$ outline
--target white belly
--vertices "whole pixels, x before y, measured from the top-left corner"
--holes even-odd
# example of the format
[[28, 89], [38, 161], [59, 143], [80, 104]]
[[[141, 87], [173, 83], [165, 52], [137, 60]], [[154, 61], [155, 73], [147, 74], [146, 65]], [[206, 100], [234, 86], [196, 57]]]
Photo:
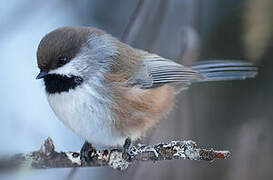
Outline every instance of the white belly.
[[99, 94], [96, 90], [87, 85], [83, 85], [73, 90], [68, 91], [70, 92], [65, 92], [48, 95], [48, 101], [51, 107], [60, 120], [61, 120], [76, 133], [81, 136], [89, 142], [98, 145], [104, 145], [109, 146], [122, 145], [126, 137], [122, 137], [116, 130], [114, 125], [114, 121], [111, 117], [111, 112], [108, 106], [109, 103], [103, 95]]

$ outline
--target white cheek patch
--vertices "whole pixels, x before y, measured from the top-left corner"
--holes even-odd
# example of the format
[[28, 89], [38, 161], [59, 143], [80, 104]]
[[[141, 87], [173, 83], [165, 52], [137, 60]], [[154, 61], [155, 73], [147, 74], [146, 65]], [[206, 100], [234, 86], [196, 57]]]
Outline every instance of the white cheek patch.
[[[85, 63], [84, 62], [80, 62], [81, 57], [78, 57], [71, 60], [71, 61], [61, 67], [57, 68], [57, 69], [49, 71], [49, 74], [57, 74], [66, 76], [70, 77], [71, 76], [81, 76], [81, 75], [80, 71], [81, 73], [80, 67], [83, 67]], [[80, 64], [81, 63], [83, 64]]]

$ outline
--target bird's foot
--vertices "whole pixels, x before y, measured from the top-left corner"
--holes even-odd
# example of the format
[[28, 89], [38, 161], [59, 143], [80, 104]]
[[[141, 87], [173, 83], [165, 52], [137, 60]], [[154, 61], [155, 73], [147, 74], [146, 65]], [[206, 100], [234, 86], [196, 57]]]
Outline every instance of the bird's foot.
[[82, 147], [80, 151], [80, 157], [82, 165], [85, 164], [87, 164], [92, 161], [92, 159], [95, 157], [96, 153], [96, 149], [88, 142], [86, 140]]
[[132, 142], [130, 138], [126, 138], [125, 142], [123, 146], [123, 153], [122, 155], [125, 160], [129, 162], [131, 162], [133, 158], [134, 155], [133, 150], [134, 149], [132, 145]]

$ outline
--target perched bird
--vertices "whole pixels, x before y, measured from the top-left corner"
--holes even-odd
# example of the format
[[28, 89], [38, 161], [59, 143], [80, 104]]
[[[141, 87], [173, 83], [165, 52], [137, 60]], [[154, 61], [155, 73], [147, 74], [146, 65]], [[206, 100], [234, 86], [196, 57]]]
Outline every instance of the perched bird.
[[189, 67], [187, 67], [153, 53], [134, 48], [122, 42], [101, 30], [90, 27], [62, 27], [51, 32], [41, 39], [37, 52], [37, 61], [40, 72], [36, 79], [44, 79], [46, 93], [49, 104], [59, 119], [61, 120], [77, 134], [84, 138], [88, 142], [98, 145], [114, 146], [118, 145], [122, 145], [127, 137], [134, 140], [144, 136], [148, 130], [155, 126], [157, 122], [169, 113], [172, 108], [174, 98], [177, 93], [186, 88], [192, 83], [211, 81], [242, 79], [255, 76], [258, 69], [248, 62], [240, 61], [204, 61]]

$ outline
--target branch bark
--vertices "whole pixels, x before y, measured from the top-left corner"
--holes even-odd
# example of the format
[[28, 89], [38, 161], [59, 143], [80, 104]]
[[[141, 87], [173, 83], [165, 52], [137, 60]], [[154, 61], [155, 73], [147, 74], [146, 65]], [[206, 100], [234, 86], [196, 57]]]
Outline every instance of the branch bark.
[[35, 169], [63, 168], [80, 167], [88, 167], [109, 166], [115, 169], [122, 170], [128, 169], [129, 165], [137, 161], [151, 161], [155, 162], [157, 161], [179, 159], [197, 160], [212, 161], [216, 159], [227, 159], [230, 155], [230, 151], [218, 151], [211, 149], [209, 150], [205, 149], [201, 149], [197, 147], [196, 143], [190, 140], [186, 141], [172, 141], [168, 143], [161, 143], [151, 146], [140, 144], [131, 147], [130, 151], [132, 155], [132, 161], [129, 162], [123, 159], [123, 154], [122, 149], [111, 149], [95, 150], [90, 155], [93, 161], [86, 163], [82, 163], [80, 159], [80, 151], [56, 152], [52, 139], [48, 138], [41, 147], [40, 150], [28, 153], [23, 154], [18, 154], [11, 157], [5, 158], [0, 158], [0, 171], [16, 169], [24, 167], [24, 168]]

